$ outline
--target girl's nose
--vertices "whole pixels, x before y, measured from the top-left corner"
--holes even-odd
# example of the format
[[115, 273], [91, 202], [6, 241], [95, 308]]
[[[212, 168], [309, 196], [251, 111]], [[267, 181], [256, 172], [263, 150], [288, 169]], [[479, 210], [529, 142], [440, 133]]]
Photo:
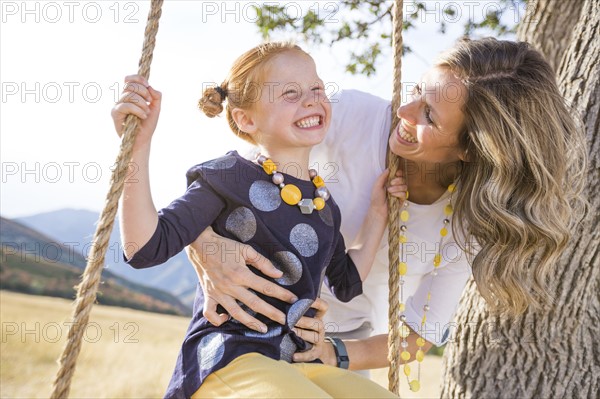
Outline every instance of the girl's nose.
[[302, 97], [302, 105], [305, 107], [311, 107], [315, 105], [319, 100], [318, 98], [318, 94], [312, 91], [313, 90], [308, 90]]

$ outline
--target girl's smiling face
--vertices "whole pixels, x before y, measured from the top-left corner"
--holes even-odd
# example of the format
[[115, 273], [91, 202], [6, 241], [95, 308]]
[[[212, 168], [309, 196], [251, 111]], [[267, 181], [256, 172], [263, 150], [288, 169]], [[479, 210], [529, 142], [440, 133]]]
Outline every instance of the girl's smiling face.
[[309, 149], [323, 140], [331, 121], [331, 105], [325, 94], [323, 83], [317, 73], [315, 63], [311, 57], [299, 51], [290, 50], [270, 60], [263, 74], [262, 84], [257, 95], [258, 99], [251, 109], [245, 111], [248, 116], [244, 130], [253, 136], [258, 144], [269, 152], [279, 152], [298, 149]]

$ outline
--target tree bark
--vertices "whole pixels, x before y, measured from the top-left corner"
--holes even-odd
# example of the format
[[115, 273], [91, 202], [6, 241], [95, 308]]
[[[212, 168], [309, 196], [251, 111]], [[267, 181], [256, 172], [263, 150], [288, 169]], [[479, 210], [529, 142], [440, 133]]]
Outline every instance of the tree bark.
[[[509, 398], [597, 398], [600, 394], [600, 262], [600, 136], [599, 132], [600, 86], [600, 7], [595, 0], [586, 0], [582, 5], [581, 12], [570, 41], [564, 48], [557, 74], [559, 83], [566, 100], [579, 114], [587, 134], [589, 161], [588, 183], [586, 193], [590, 209], [572, 239], [570, 247], [566, 250], [557, 266], [552, 288], [557, 300], [549, 312], [528, 311], [523, 317], [509, 322], [490, 315], [472, 279], [468, 284], [460, 303], [455, 320], [457, 327], [453, 341], [446, 346], [442, 397]], [[534, 34], [536, 40], [545, 43], [563, 37], [565, 26], [538, 26], [537, 32], [546, 32], [547, 36]], [[576, 2], [540, 0], [540, 3], [551, 3], [559, 9], [567, 3], [570, 7]], [[548, 8], [540, 7], [538, 12], [553, 13]], [[551, 47], [551, 57], [560, 55]], [[548, 18], [545, 23], [561, 20]]]
[[561, 64], [561, 60], [571, 40], [572, 34], [581, 14], [584, 0], [570, 0], [566, 1], [554, 0], [530, 0], [526, 8], [525, 14], [518, 27], [517, 34], [519, 40], [527, 41], [544, 54], [552, 67], [556, 71]]

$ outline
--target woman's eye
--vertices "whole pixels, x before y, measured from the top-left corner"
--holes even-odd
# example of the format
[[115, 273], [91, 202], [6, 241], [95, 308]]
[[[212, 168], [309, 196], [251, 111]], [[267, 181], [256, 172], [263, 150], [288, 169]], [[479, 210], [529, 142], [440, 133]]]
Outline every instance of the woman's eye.
[[[423, 110], [426, 121], [431, 125], [435, 125], [431, 117], [431, 111], [430, 107], [426, 103], [424, 98], [421, 99], [424, 105]], [[422, 95], [422, 89], [420, 85], [416, 85], [418, 86], [415, 86], [415, 91], [418, 95]]]
[[418, 85], [414, 87], [410, 93], [409, 97], [414, 101], [421, 95], [421, 90], [419, 86]]
[[434, 124], [433, 120], [431, 118], [431, 111], [429, 107], [430, 106], [425, 106], [424, 109], [424, 114], [426, 119], [429, 124]]

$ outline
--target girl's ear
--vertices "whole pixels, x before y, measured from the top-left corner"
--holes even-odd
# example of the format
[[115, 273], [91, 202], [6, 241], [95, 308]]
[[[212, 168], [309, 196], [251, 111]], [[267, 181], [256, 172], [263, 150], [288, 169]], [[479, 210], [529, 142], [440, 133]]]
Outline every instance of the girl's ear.
[[254, 120], [253, 115], [251, 111], [238, 108], [234, 108], [231, 112], [232, 117], [236, 124], [239, 129], [244, 132], [253, 135], [257, 130], [257, 126]]

